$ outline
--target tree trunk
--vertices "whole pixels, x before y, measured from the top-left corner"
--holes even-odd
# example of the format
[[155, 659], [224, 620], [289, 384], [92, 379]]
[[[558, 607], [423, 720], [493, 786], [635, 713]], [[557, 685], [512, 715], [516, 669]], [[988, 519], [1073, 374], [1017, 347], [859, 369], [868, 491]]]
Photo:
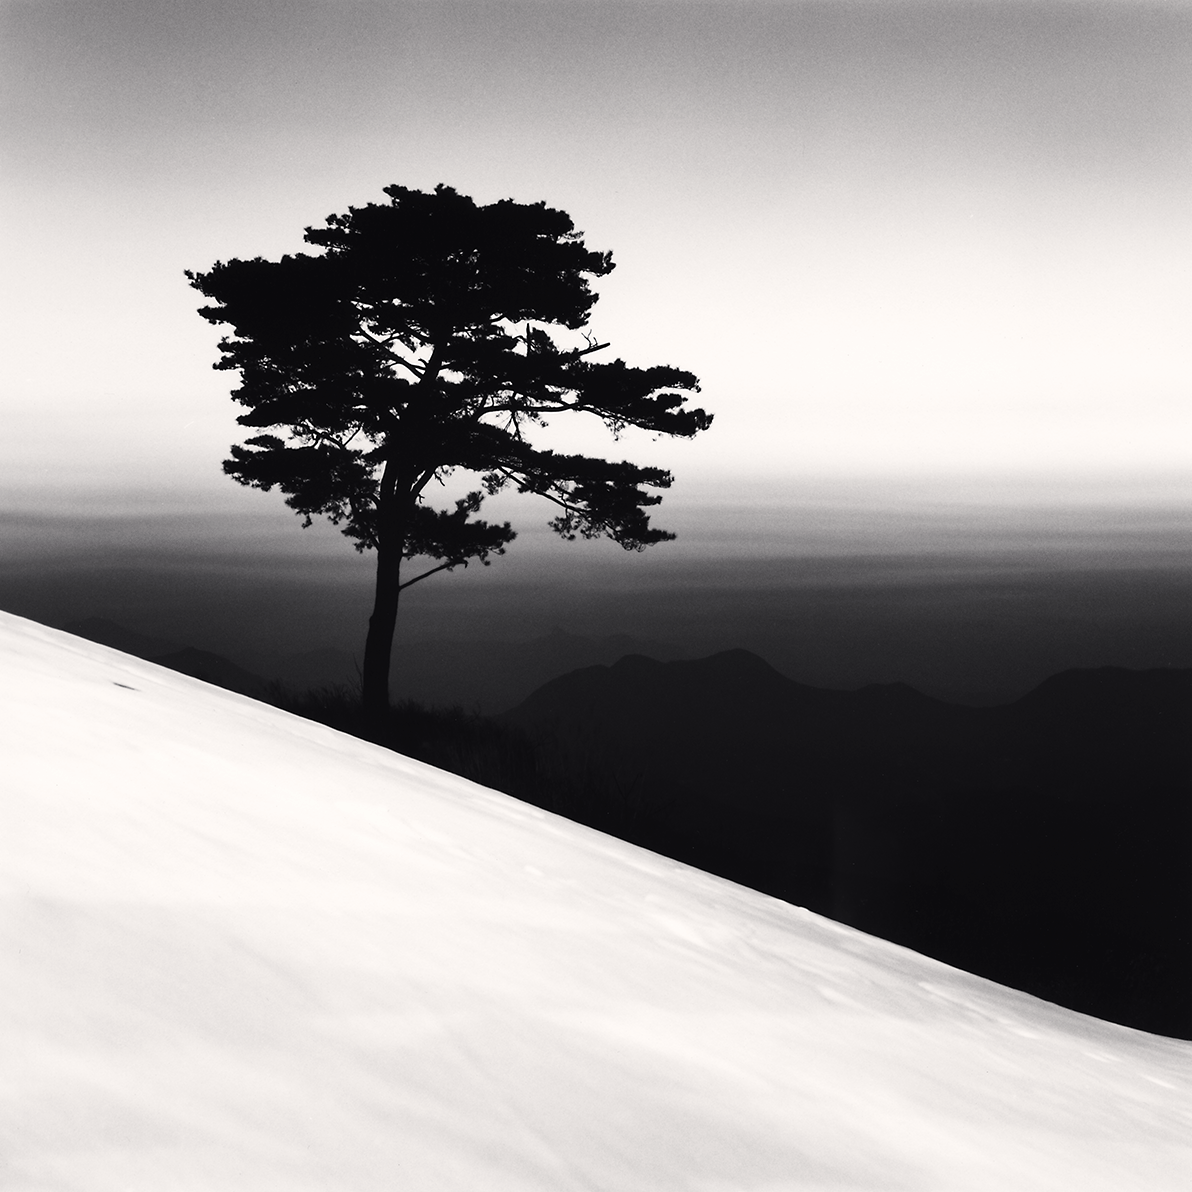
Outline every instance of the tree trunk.
[[403, 551], [400, 543], [396, 549], [378, 549], [376, 586], [373, 612], [370, 618], [364, 653], [362, 680], [362, 697], [365, 711], [376, 717], [382, 718], [389, 711], [389, 682], [392, 648], [400, 591], [400, 569]]

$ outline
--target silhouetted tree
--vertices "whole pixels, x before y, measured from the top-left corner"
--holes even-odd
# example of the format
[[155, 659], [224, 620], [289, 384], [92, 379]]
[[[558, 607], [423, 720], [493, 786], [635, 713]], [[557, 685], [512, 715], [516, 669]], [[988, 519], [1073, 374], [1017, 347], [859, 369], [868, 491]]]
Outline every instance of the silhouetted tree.
[[[566, 539], [606, 536], [633, 551], [674, 536], [651, 526], [646, 510], [672, 482], [667, 470], [541, 449], [530, 442], [530, 432], [561, 412], [588, 412], [617, 434], [628, 426], [686, 438], [709, 426], [710, 415], [685, 406], [698, 381], [691, 373], [667, 365], [642, 368], [588, 359], [607, 344], [557, 343], [549, 328], [582, 332], [596, 298], [588, 282], [613, 270], [611, 254], [589, 251], [566, 212], [507, 200], [484, 206], [442, 184], [429, 194], [395, 185], [384, 189], [390, 203], [353, 208], [304, 234], [322, 253], [221, 262], [188, 278], [213, 303], [199, 312], [212, 323], [232, 325], [215, 368], [241, 372], [233, 399], [248, 408], [239, 423], [268, 431], [233, 447], [223, 469], [239, 483], [267, 490], [277, 486], [308, 527], [314, 514], [327, 517], [362, 550], [377, 551], [376, 594], [364, 654], [363, 693], [366, 705], [377, 711], [387, 708], [390, 658], [400, 592], [430, 575], [503, 553], [514, 531], [476, 518], [484, 496], [510, 486], [548, 498], [561, 510], [549, 525]], [[445, 511], [426, 504], [426, 488], [459, 469], [477, 475], [480, 485]], [[402, 563], [419, 556], [435, 565], [403, 580]]]

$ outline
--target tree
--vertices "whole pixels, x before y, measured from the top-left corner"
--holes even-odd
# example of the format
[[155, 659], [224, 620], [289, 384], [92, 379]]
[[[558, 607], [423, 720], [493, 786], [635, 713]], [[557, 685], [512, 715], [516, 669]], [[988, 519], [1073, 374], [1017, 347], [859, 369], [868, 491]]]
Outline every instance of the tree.
[[[207, 273], [186, 272], [191, 284], [213, 303], [198, 312], [210, 322], [232, 326], [214, 368], [239, 371], [241, 383], [231, 396], [247, 409], [238, 423], [264, 431], [233, 448], [223, 470], [241, 484], [266, 490], [277, 486], [308, 527], [315, 515], [325, 516], [361, 549], [377, 551], [376, 589], [363, 663], [363, 702], [376, 713], [387, 709], [390, 659], [400, 592], [432, 575], [502, 554], [515, 535], [509, 523], [492, 524], [477, 517], [484, 497], [509, 486], [548, 498], [560, 511], [549, 525], [566, 539], [606, 536], [632, 551], [674, 536], [651, 526], [647, 511], [672, 481], [667, 470], [541, 449], [530, 434], [561, 413], [589, 413], [617, 435], [628, 426], [688, 438], [711, 424], [710, 414], [685, 406], [698, 381], [690, 372], [667, 366], [640, 368], [589, 359], [603, 348], [584, 331], [595, 297], [589, 282], [613, 270], [611, 254], [589, 251], [566, 212], [507, 199], [484, 206], [442, 184], [427, 193], [395, 185], [385, 188], [388, 204], [368, 204], [305, 230], [305, 240], [321, 252], [218, 262]], [[459, 470], [478, 476], [480, 485], [445, 511], [427, 504], [427, 486]], [[419, 557], [434, 565], [403, 579], [402, 563]]]

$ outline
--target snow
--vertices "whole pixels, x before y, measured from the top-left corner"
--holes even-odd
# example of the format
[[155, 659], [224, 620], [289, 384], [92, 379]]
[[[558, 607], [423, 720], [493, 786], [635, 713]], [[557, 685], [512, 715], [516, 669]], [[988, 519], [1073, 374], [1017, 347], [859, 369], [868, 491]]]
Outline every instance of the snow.
[[1019, 994], [264, 705], [9, 614], [0, 614], [3, 786], [0, 808], [0, 1187], [11, 1192], [296, 1192], [300, 1190], [469, 1192], [844, 1189], [1114, 1190], [1192, 1188], [1192, 1046], [1104, 1023]]

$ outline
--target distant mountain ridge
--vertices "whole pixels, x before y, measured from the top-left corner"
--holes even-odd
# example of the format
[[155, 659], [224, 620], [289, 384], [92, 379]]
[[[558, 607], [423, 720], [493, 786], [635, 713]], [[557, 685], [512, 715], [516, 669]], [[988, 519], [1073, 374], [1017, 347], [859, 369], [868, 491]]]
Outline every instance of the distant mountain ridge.
[[665, 660], [684, 657], [684, 652], [665, 642], [636, 638], [622, 634], [598, 636], [574, 634], [555, 628], [546, 634], [526, 641], [502, 642], [475, 640], [430, 640], [399, 643], [395, 651], [390, 685], [395, 699], [410, 698], [439, 707], [457, 705], [486, 714], [500, 713], [512, 708], [555, 677], [587, 666], [612, 664], [625, 655], [640, 652]]
[[269, 682], [260, 675], [247, 670], [219, 654], [136, 632], [102, 618], [90, 618], [62, 626], [65, 631], [216, 685], [256, 698], [265, 698], [268, 693]]
[[747, 651], [733, 650], [699, 660], [662, 663], [638, 655], [560, 676], [500, 718], [608, 773], [610, 787], [631, 793], [628, 831], [636, 842], [1039, 996], [1141, 1028], [1192, 1038], [1192, 670], [1129, 671], [1115, 668], [1062, 672], [1012, 704], [984, 708], [947, 704], [899, 683], [834, 692], [793, 682]]
[[597, 740], [615, 744], [619, 767], [627, 774], [635, 768], [654, 791], [669, 789], [677, 800], [688, 787], [707, 803], [730, 803], [741, 785], [769, 793], [750, 797], [785, 814], [820, 814], [827, 796], [836, 793], [846, 772], [852, 785], [864, 780], [865, 759], [880, 751], [915, 748], [941, 725], [947, 731], [932, 757], [923, 757], [935, 775], [948, 773], [951, 759], [971, 736], [982, 710], [944, 703], [903, 684], [874, 685], [847, 692], [812, 687], [789, 679], [753, 653], [738, 648], [702, 659], [662, 662], [639, 655], [626, 656], [611, 666], [592, 666], [552, 680], [500, 719], [532, 731], [582, 731]]
[[254, 698], [265, 699], [269, 694], [269, 681], [256, 674], [245, 670], [220, 655], [191, 647], [187, 647], [168, 653], [150, 656], [147, 660], [170, 669]]
[[[745, 649], [662, 662], [636, 651], [550, 678], [497, 720], [518, 727], [596, 782], [615, 822], [598, 824], [637, 843], [1045, 998], [1142, 1029], [1192, 1038], [1192, 671], [1103, 669], [1062, 672], [1011, 704], [977, 707], [949, 704], [898, 682], [839, 692], [797, 683]], [[257, 697], [266, 679], [217, 655], [142, 635], [96, 619], [67, 629]], [[518, 659], [522, 669], [501, 690], [513, 690], [560, 660], [606, 655], [635, 642], [630, 638], [585, 639], [558, 632], [530, 643], [502, 644], [488, 653], [489, 664]], [[466, 664], [470, 644], [452, 643]]]
[[[626, 635], [584, 636], [557, 629], [530, 641], [439, 640], [400, 642], [395, 650], [390, 689], [395, 700], [411, 699], [435, 707], [459, 706], [470, 712], [495, 713], [514, 706], [552, 678], [580, 667], [614, 662], [627, 652], [648, 652], [666, 660], [683, 654], [666, 643], [637, 639]], [[259, 698], [272, 680], [296, 692], [330, 686], [356, 687], [361, 673], [356, 658], [346, 651], [326, 647], [288, 655], [251, 651], [219, 653], [133, 631], [103, 618], [94, 617], [61, 626], [65, 631]]]
[[813, 687], [788, 678], [757, 656], [739, 648], [700, 659], [665, 662], [632, 654], [609, 666], [590, 666], [553, 679], [499, 719], [537, 730], [583, 721], [590, 732], [617, 743], [618, 756], [652, 757], [667, 751], [669, 773], [707, 774], [705, 765], [684, 759], [718, 751], [724, 741], [763, 743], [786, 758], [795, 753], [808, 766], [798, 771], [800, 798], [814, 800], [817, 792], [837, 795], [844, 785], [858, 793], [878, 780], [885, 790], [942, 791], [979, 758], [984, 781], [992, 786], [1040, 789], [1039, 765], [1053, 783], [1061, 765], [1072, 769], [1068, 793], [1113, 798], [1128, 774], [1152, 784], [1177, 785], [1192, 779], [1192, 670], [1133, 671], [1114, 667], [1074, 670], [1052, 676], [1016, 701], [988, 708], [948, 703], [901, 683], [869, 685], [849, 692]]
[[63, 631], [144, 659], [175, 652], [187, 648], [181, 642], [140, 633], [101, 617], [92, 617], [59, 626]]

